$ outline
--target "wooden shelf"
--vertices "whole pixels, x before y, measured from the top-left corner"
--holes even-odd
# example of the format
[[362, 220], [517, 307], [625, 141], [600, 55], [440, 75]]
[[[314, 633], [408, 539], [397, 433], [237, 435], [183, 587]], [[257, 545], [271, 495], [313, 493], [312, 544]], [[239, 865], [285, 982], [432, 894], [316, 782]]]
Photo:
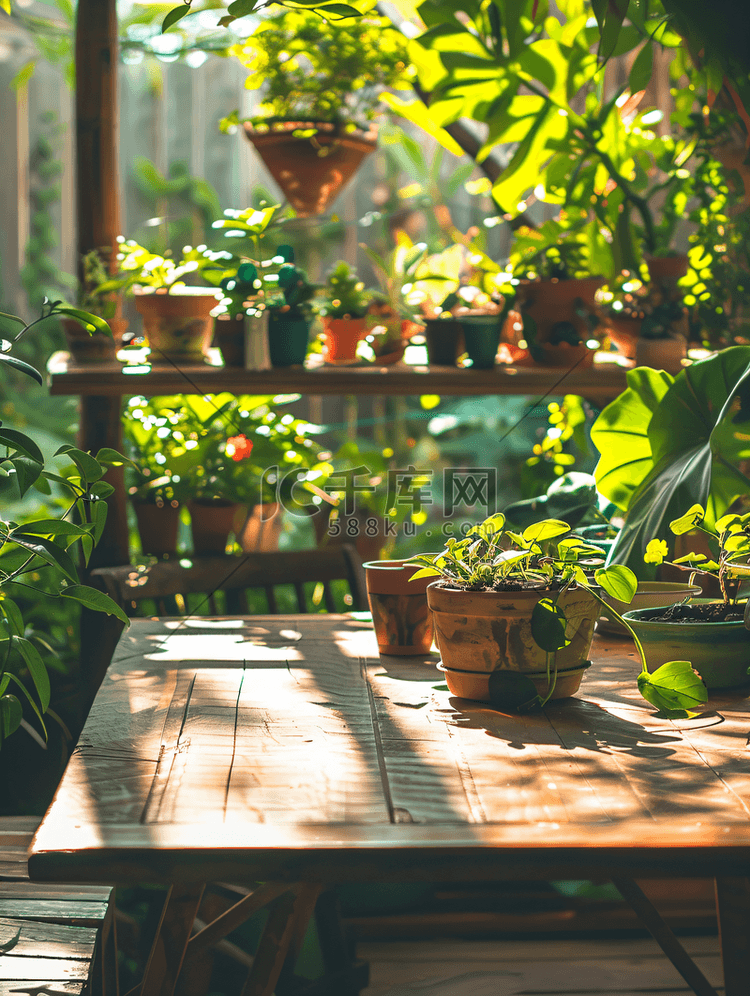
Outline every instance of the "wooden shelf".
[[626, 388], [626, 368], [609, 363], [569, 371], [559, 368], [498, 366], [489, 371], [429, 366], [282, 368], [260, 371], [206, 365], [177, 368], [170, 366], [154, 366], [145, 374], [125, 374], [121, 363], [74, 366], [66, 363], [61, 353], [50, 361], [51, 391], [52, 395], [115, 396], [119, 395], [229, 392], [253, 394], [261, 393], [319, 395], [413, 395], [428, 394], [478, 396], [485, 395], [515, 395], [578, 394], [593, 400], [609, 401]]

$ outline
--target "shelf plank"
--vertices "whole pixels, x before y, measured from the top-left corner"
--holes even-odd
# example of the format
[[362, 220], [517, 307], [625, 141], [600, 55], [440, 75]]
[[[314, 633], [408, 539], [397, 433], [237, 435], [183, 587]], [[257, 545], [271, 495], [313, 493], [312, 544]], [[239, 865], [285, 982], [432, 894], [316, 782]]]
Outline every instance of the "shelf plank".
[[316, 395], [409, 395], [432, 394], [465, 396], [512, 395], [580, 394], [592, 400], [606, 402], [626, 388], [626, 368], [610, 363], [569, 371], [559, 368], [499, 366], [488, 371], [435, 366], [282, 368], [258, 371], [206, 365], [181, 367], [155, 366], [145, 374], [125, 374], [121, 363], [105, 363], [89, 366], [67, 365], [58, 353], [50, 364], [51, 394], [56, 395], [116, 395], [231, 392], [252, 394], [263, 393]]

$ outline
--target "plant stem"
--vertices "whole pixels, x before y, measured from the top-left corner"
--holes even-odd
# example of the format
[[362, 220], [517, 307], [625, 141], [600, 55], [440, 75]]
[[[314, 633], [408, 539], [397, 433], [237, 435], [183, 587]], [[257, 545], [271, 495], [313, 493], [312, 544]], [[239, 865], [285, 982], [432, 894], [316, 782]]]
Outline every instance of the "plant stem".
[[646, 200], [633, 192], [628, 183], [614, 164], [609, 154], [599, 149], [593, 142], [590, 148], [600, 159], [609, 172], [612, 178], [622, 190], [624, 196], [638, 211], [642, 219], [646, 236], [646, 244], [649, 252], [654, 253], [656, 249], [656, 240], [653, 219], [650, 209]]

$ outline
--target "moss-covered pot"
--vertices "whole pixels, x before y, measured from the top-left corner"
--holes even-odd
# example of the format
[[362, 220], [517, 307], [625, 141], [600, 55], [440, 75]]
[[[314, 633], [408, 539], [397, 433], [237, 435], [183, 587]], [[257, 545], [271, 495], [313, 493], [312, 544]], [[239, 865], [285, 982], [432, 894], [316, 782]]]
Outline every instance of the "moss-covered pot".
[[[654, 618], [662, 614], [663, 607], [627, 611], [623, 616], [632, 626], [643, 646], [650, 672], [668, 661], [685, 660], [700, 674], [709, 690], [727, 689], [750, 684], [750, 677], [747, 672], [750, 665], [750, 632], [744, 626], [743, 620], [724, 622], [658, 621]], [[711, 600], [697, 599], [695, 603], [705, 603]]]
[[[547, 664], [547, 654], [536, 644], [531, 631], [531, 616], [537, 602], [543, 598], [553, 598], [558, 594], [541, 588], [507, 592], [489, 591], [466, 591], [441, 586], [438, 581], [427, 587], [428, 604], [433, 613], [435, 632], [443, 664], [454, 670], [486, 672], [502, 669], [523, 673], [545, 671]], [[565, 613], [568, 621], [566, 635], [571, 643], [555, 653], [555, 664], [559, 670], [579, 666], [588, 658], [598, 612], [598, 602], [588, 590], [574, 587], [559, 595], [558, 603]]]

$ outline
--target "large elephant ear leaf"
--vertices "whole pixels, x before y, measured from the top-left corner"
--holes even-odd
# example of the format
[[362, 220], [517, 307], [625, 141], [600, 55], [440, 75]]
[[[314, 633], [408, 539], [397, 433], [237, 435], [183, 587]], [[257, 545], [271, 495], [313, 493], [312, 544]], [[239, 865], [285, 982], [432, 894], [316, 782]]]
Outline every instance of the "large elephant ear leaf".
[[[697, 503], [706, 508], [706, 521], [709, 526], [725, 511], [737, 496], [750, 490], [750, 480], [737, 469], [738, 462], [750, 455], [750, 400], [743, 410], [743, 398], [750, 385], [750, 347], [733, 347], [683, 370], [660, 401], [650, 421], [648, 433], [655, 462], [651, 471], [631, 495], [625, 524], [610, 552], [609, 563], [628, 565], [641, 580], [654, 578], [655, 565], [644, 565], [643, 557], [650, 540], [662, 539], [672, 546], [674, 537], [668, 525]], [[627, 426], [621, 429], [622, 438], [627, 442]], [[618, 444], [613, 433], [609, 444], [616, 448]]]
[[675, 379], [666, 372], [640, 367], [627, 373], [627, 389], [602, 411], [592, 427], [591, 439], [601, 455], [595, 473], [597, 490], [624, 512], [628, 509], [634, 494], [653, 469], [654, 463], [649, 428], [653, 416]]

